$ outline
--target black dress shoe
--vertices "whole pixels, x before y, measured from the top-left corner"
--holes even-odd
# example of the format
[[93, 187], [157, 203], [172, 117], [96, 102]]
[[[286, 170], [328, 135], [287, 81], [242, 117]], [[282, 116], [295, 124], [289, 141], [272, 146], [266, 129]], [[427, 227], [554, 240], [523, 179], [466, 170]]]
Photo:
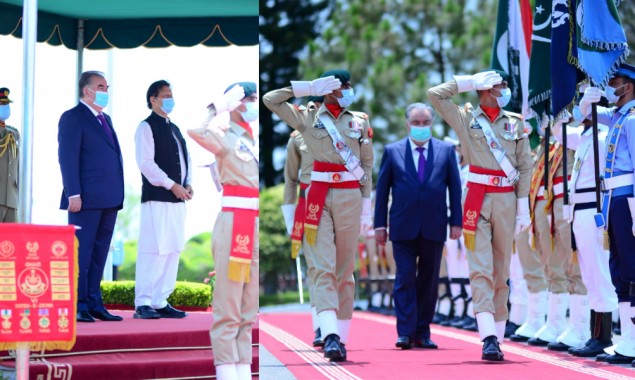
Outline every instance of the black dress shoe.
[[414, 345], [413, 342], [411, 338], [407, 336], [399, 336], [397, 341], [395, 344], [395, 346], [404, 350], [411, 349], [412, 349]]
[[79, 322], [95, 322], [95, 320], [88, 311], [78, 311], [76, 315], [76, 321]]
[[174, 308], [169, 304], [168, 303], [165, 307], [158, 309], [154, 309], [160, 316], [162, 318], [183, 318], [187, 316], [187, 313], [183, 311], [178, 310]]
[[334, 358], [329, 361], [333, 362], [343, 362], [347, 360], [347, 351], [344, 343], [340, 343], [340, 348], [341, 354], [342, 354], [340, 358]]
[[504, 336], [504, 337], [508, 338], [513, 335], [515, 334], [515, 332], [520, 326], [512, 322], [507, 322], [505, 329]]
[[608, 361], [608, 357], [612, 355], [611, 354], [605, 353], [601, 353], [596, 356], [595, 361], [600, 362], [606, 362]]
[[438, 349], [438, 345], [429, 338], [422, 338], [420, 339], [416, 339], [414, 342], [414, 346], [415, 348], [434, 349]]
[[120, 316], [116, 316], [111, 314], [106, 310], [101, 311], [90, 311], [90, 315], [96, 319], [98, 319], [102, 321], [121, 321], [124, 319]]
[[604, 353], [604, 349], [612, 345], [612, 341], [610, 339], [608, 342], [604, 343], [597, 339], [591, 339], [586, 342], [585, 346], [581, 348], [571, 348], [567, 351], [571, 354], [578, 357], [596, 357], [596, 356]]
[[319, 327], [316, 331], [315, 329], [315, 337], [312, 343], [313, 347], [324, 347], [324, 341], [321, 336], [321, 331]]
[[552, 342], [547, 345], [547, 349], [552, 351], [556, 351], [563, 352], [568, 351], [568, 350], [571, 346], [565, 344], [560, 342]]
[[325, 338], [324, 353], [324, 357], [332, 361], [339, 361], [344, 357], [341, 348], [340, 339], [338, 335], [334, 334], [330, 334]]
[[500, 349], [496, 336], [487, 336], [483, 341], [482, 360], [493, 361], [504, 361], [504, 355]]
[[161, 318], [161, 315], [156, 311], [148, 305], [143, 305], [145, 306], [140, 306], [136, 308], [133, 318], [138, 319], [157, 319]]
[[616, 352], [614, 355], [611, 355], [607, 356], [606, 361], [610, 364], [631, 364], [634, 359], [635, 361], [635, 357], [633, 357], [622, 355]]
[[471, 331], [475, 332], [478, 331], [478, 326], [475, 318], [474, 318], [467, 316], [462, 328], [467, 331]]
[[528, 337], [516, 334], [512, 334], [509, 338], [511, 341], [516, 342], [526, 342], [530, 339]]
[[543, 347], [547, 346], [550, 342], [542, 340], [542, 339], [535, 337], [528, 340], [527, 343], [532, 346], [536, 346]]

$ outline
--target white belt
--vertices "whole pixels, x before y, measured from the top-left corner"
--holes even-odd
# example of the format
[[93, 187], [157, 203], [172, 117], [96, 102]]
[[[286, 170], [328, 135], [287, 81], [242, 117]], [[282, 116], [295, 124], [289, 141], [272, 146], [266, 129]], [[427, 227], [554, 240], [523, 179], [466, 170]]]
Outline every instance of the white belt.
[[246, 209], [255, 210], [259, 210], [259, 199], [257, 198], [242, 197], [234, 196], [223, 196], [221, 199], [221, 206], [224, 207]]
[[[557, 183], [559, 184], [554, 184], [552, 188], [552, 191], [555, 197], [556, 196], [564, 193], [564, 189], [563, 183]], [[544, 185], [543, 188], [544, 190]]]
[[473, 183], [486, 185], [500, 187], [504, 187], [513, 186], [512, 182], [506, 177], [502, 176], [496, 176], [484, 174], [480, 174], [469, 172], [468, 175], [468, 181]]
[[586, 192], [584, 193], [572, 193], [570, 194], [569, 203], [572, 204], [578, 204], [596, 202], [596, 193], [594, 192]]
[[358, 181], [358, 179], [351, 173], [347, 171], [337, 172], [321, 172], [311, 171], [311, 180], [314, 181], [320, 182], [335, 183], [353, 181]]
[[634, 185], [634, 176], [631, 172], [631, 174], [627, 174], [621, 175], [615, 177], [607, 178], [603, 179], [604, 189], [606, 190], [610, 190], [621, 187], [625, 186]]

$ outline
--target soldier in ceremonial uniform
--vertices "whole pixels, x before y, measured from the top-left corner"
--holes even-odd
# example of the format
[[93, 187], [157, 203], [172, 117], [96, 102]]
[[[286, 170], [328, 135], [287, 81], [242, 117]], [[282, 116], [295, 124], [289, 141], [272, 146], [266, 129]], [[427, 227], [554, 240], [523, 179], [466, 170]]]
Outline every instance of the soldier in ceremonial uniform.
[[12, 102], [9, 98], [10, 89], [4, 87], [0, 89], [0, 222], [17, 222], [18, 196], [18, 170], [19, 156], [18, 145], [20, 136], [18, 130], [6, 124], [6, 120], [10, 117], [10, 103]]
[[[632, 363], [635, 359], [635, 310], [635, 199], [633, 190], [635, 163], [635, 66], [623, 63], [610, 81], [604, 92], [610, 104], [614, 103], [616, 107], [597, 107], [598, 123], [610, 125], [606, 146], [605, 164], [602, 173], [602, 212], [595, 215], [596, 226], [603, 229], [609, 244], [611, 278], [616, 290], [621, 323], [621, 340], [615, 348], [613, 355], [598, 355], [597, 359], [607, 361], [612, 364]], [[580, 102], [580, 112], [588, 118], [591, 113], [591, 104], [598, 102], [603, 94], [598, 88], [588, 87]]]
[[[582, 338], [588, 338], [581, 347], [571, 347], [567, 351], [575, 356], [594, 357], [602, 353], [604, 349], [612, 345], [611, 317], [613, 312], [617, 307], [617, 295], [611, 282], [609, 266], [609, 252], [603, 248], [602, 231], [596, 227], [593, 216], [596, 212], [596, 189], [592, 129], [592, 122], [588, 119], [584, 120], [576, 105], [573, 112], [577, 117], [567, 128], [567, 148], [575, 151], [574, 165], [569, 184], [570, 206], [565, 208], [564, 215], [572, 224], [574, 248], [577, 252], [582, 279], [588, 291], [588, 301], [590, 310], [590, 324], [582, 321], [589, 318], [578, 314], [573, 300], [571, 303], [569, 323], [573, 331]], [[605, 143], [608, 127], [599, 124], [599, 144], [598, 155], [600, 162], [600, 168], [604, 167], [605, 151]], [[562, 142], [562, 129], [560, 121], [553, 128], [554, 137]], [[631, 307], [626, 302], [624, 306]], [[587, 331], [580, 331], [586, 327]], [[583, 125], [577, 126], [581, 121]]]
[[[464, 229], [474, 306], [480, 338], [483, 342], [482, 360], [501, 361], [504, 357], [499, 345], [504, 338], [505, 326], [508, 317], [507, 302], [509, 293], [508, 280], [513, 237], [517, 233], [529, 227], [530, 223], [528, 201], [531, 164], [529, 144], [521, 115], [501, 110], [511, 99], [511, 92], [507, 87], [506, 72], [488, 71], [468, 76], [455, 76], [453, 80], [434, 87], [428, 90], [429, 99], [438, 112], [453, 129], [461, 142], [462, 152], [470, 166], [468, 177], [467, 191], [464, 195]], [[459, 93], [477, 89], [480, 105], [472, 113], [455, 104], [450, 98]]]
[[[256, 84], [252, 82], [241, 82], [230, 85], [223, 95], [215, 98], [209, 108], [209, 118], [201, 129], [188, 130], [188, 135], [203, 147], [216, 155], [223, 192], [221, 201], [222, 209], [216, 220], [212, 234], [212, 251], [214, 258], [216, 277], [212, 306], [214, 319], [210, 334], [213, 347], [217, 379], [242, 380], [251, 379], [252, 347], [252, 326], [256, 319], [258, 309], [259, 283], [258, 209], [259, 183], [258, 142], [249, 123], [258, 120], [258, 97]], [[227, 124], [218, 126], [213, 124], [208, 128], [213, 118], [225, 112], [230, 112], [230, 120]]]
[[[304, 237], [306, 254], [314, 259], [315, 271], [314, 295], [321, 333], [324, 338], [325, 357], [334, 361], [346, 360], [346, 349], [352, 316], [354, 295], [354, 264], [357, 253], [359, 236], [372, 226], [370, 194], [372, 187], [371, 178], [373, 161], [372, 132], [366, 113], [352, 111], [348, 108], [354, 99], [354, 92], [350, 80], [350, 73], [345, 70], [332, 70], [326, 72], [318, 79], [311, 81], [291, 81], [292, 86], [268, 92], [263, 99], [265, 105], [290, 126], [300, 132], [314, 161], [311, 184], [308, 190]], [[291, 97], [324, 96], [324, 104], [318, 109], [301, 109], [287, 102]]]
[[[284, 171], [285, 183], [282, 210], [288, 232], [292, 239], [292, 259], [296, 258], [302, 245], [304, 232], [304, 223], [306, 212], [306, 190], [310, 184], [313, 165], [313, 159], [310, 155], [301, 133], [296, 131], [292, 132], [287, 145], [287, 153]], [[314, 298], [314, 282], [315, 268], [312, 257], [307, 255], [307, 251], [303, 250], [307, 265], [307, 285], [311, 305], [313, 332], [316, 334], [312, 343], [314, 347], [322, 347], [324, 343], [322, 338]], [[323, 97], [310, 96], [306, 107], [300, 105], [299, 109], [319, 109], [323, 101]], [[299, 201], [296, 207], [296, 197]], [[298, 194], [298, 184], [300, 189]]]
[[[573, 166], [572, 151], [564, 152], [562, 145], [558, 142], [552, 142], [548, 152], [543, 151], [537, 161], [532, 177], [530, 195], [530, 208], [533, 212], [534, 229], [536, 246], [548, 286], [547, 320], [528, 342], [530, 345], [545, 346], [554, 351], [565, 351], [569, 348], [582, 346], [588, 339], [589, 314], [587, 292], [581, 278], [579, 264], [573, 257], [571, 246], [571, 227], [563, 216], [563, 158], [566, 153], [568, 165], [567, 173], [571, 173]], [[544, 176], [545, 172], [544, 161], [545, 154], [549, 154], [548, 190], [544, 190]], [[569, 302], [571, 306], [571, 319], [576, 321], [575, 325], [570, 324], [567, 329], [566, 313]]]

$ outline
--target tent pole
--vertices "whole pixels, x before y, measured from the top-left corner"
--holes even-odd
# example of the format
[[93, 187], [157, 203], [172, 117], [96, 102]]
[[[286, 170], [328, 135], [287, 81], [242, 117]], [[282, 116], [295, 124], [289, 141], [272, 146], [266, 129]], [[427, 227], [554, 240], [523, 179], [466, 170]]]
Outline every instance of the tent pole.
[[[34, 112], [33, 108], [34, 102], [35, 50], [37, 39], [37, 0], [25, 0], [23, 7], [23, 20], [22, 27], [24, 58], [23, 65], [24, 69], [23, 76], [23, 92], [22, 101], [23, 105], [22, 132], [22, 138], [26, 143], [22, 144], [20, 155], [19, 184], [20, 184], [18, 215], [18, 223], [31, 224], [32, 190], [33, 133], [34, 117]], [[29, 342], [19, 342], [16, 348], [16, 380], [29, 380], [29, 366], [30, 346]]]
[[[79, 83], [80, 76], [83, 71], [83, 63], [84, 41], [84, 19], [78, 19], [77, 32], [77, 66], [76, 79], [75, 83]], [[76, 99], [79, 103], [79, 92], [76, 95]]]

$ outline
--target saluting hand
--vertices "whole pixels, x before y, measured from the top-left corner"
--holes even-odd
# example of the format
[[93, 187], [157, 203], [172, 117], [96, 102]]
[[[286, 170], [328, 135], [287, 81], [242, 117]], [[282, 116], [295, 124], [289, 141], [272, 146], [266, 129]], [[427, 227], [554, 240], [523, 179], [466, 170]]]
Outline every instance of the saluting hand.
[[295, 97], [314, 96], [321, 96], [331, 94], [335, 90], [341, 89], [341, 81], [333, 76], [328, 76], [323, 78], [319, 78], [312, 81], [291, 81], [292, 89]]

